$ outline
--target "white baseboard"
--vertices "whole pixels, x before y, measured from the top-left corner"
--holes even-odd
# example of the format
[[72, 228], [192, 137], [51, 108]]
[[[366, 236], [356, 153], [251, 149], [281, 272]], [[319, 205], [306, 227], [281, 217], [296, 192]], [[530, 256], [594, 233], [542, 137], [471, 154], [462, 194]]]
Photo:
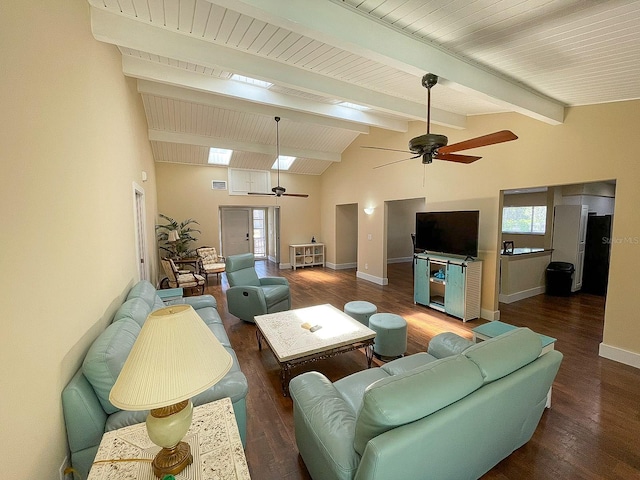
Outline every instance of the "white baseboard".
[[377, 277], [360, 271], [356, 271], [356, 277], [359, 278], [366, 280], [379, 285], [388, 285], [388, 278]]
[[499, 310], [495, 311], [493, 311], [486, 309], [481, 309], [481, 318], [488, 320], [495, 321], [500, 319], [500, 312]]
[[599, 346], [599, 355], [602, 357], [637, 368], [640, 368], [640, 354], [622, 349], [614, 346], [607, 345], [602, 342]]
[[413, 257], [399, 257], [395, 258], [387, 259], [387, 264], [398, 263], [407, 263], [412, 261], [413, 259]]
[[509, 304], [523, 299], [535, 296], [541, 294], [545, 293], [545, 286], [540, 286], [534, 288], [522, 291], [507, 295], [503, 294], [499, 294], [499, 302], [505, 303]]
[[356, 262], [348, 263], [337, 264], [326, 262], [325, 265], [328, 268], [335, 270], [350, 269], [358, 267]]

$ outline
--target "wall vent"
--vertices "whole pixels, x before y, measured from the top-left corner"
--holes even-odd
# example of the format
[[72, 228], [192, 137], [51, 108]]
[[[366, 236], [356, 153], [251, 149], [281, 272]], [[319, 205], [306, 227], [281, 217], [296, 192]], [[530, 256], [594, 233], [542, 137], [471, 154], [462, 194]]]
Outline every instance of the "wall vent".
[[227, 181], [221, 180], [213, 180], [212, 183], [212, 189], [215, 190], [227, 190]]

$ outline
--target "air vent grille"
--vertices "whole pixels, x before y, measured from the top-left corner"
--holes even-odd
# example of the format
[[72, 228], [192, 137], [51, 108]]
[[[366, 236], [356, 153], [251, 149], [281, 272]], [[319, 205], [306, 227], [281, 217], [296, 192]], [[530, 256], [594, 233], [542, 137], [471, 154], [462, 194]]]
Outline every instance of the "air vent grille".
[[221, 180], [213, 180], [212, 183], [212, 189], [215, 190], [227, 190], [227, 181]]

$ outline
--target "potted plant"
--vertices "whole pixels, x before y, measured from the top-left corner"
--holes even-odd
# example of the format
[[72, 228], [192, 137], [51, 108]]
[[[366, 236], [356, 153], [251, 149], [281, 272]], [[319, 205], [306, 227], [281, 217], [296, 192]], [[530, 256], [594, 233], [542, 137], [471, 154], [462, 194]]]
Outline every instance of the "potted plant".
[[195, 256], [195, 250], [190, 248], [190, 244], [198, 239], [193, 236], [194, 232], [201, 233], [201, 231], [190, 227], [189, 225], [195, 224], [199, 225], [199, 223], [193, 219], [188, 219], [180, 223], [170, 217], [163, 214], [158, 215], [167, 222], [166, 223], [156, 225], [156, 230], [157, 238], [160, 250], [167, 252], [169, 258], [176, 259], [187, 258]]

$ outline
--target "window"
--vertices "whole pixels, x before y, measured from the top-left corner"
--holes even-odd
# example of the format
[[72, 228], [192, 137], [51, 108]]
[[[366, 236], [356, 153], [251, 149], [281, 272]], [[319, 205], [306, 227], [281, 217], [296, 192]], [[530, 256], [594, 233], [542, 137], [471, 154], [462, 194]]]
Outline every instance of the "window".
[[547, 206], [518, 206], [516, 207], [503, 207], [502, 230], [503, 233], [533, 234], [544, 234], [546, 230], [546, 218]]
[[288, 170], [296, 159], [298, 157], [286, 156], [280, 155], [275, 161], [272, 167], [271, 168], [273, 169]]
[[216, 148], [210, 148], [209, 152], [208, 161], [209, 164], [220, 165], [229, 165], [231, 156], [232, 156], [233, 150]]
[[263, 209], [253, 209], [253, 234], [254, 256], [258, 258], [262, 258], [266, 257], [266, 234], [265, 215], [266, 211]]

